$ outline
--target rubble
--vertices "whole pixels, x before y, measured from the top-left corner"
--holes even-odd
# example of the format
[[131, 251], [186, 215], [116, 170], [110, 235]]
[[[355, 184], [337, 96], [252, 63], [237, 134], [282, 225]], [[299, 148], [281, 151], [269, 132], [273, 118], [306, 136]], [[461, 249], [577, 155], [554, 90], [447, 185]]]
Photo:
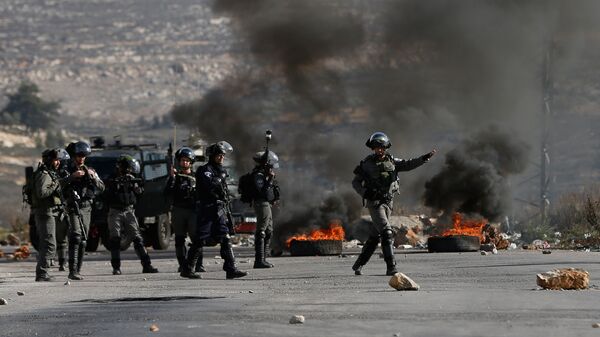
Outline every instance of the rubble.
[[8, 303], [6, 299], [2, 298], [0, 298], [0, 305], [7, 305]]
[[305, 317], [301, 315], [295, 315], [291, 317], [289, 321], [290, 324], [303, 324], [305, 321]]
[[537, 274], [537, 285], [545, 289], [558, 290], [563, 289], [567, 290], [582, 289], [587, 289], [589, 286], [589, 273], [583, 269], [567, 268], [562, 269], [556, 269], [545, 273]]
[[0, 258], [4, 257], [4, 253], [1, 249], [0, 252]]
[[550, 254], [553, 252], [549, 250], [544, 250], [543, 249], [542, 254], [548, 255], [546, 254]]
[[20, 296], [24, 296], [25, 294], [25, 293], [21, 291], [17, 291], [17, 295]]
[[419, 290], [420, 286], [406, 275], [402, 273], [395, 273], [397, 274], [393, 275], [389, 281], [389, 285], [399, 291], [406, 290]]
[[595, 323], [591, 325], [593, 326], [591, 327], [596, 328], [600, 328], [600, 323]]
[[157, 324], [151, 324], [149, 328], [149, 331], [154, 332], [158, 332], [160, 330]]
[[21, 240], [14, 234], [11, 233], [7, 235], [6, 240], [10, 246], [20, 246], [21, 242]]
[[29, 257], [31, 252], [30, 251], [29, 247], [27, 245], [23, 245], [16, 249], [13, 255], [13, 257], [15, 260], [19, 260], [26, 259]]

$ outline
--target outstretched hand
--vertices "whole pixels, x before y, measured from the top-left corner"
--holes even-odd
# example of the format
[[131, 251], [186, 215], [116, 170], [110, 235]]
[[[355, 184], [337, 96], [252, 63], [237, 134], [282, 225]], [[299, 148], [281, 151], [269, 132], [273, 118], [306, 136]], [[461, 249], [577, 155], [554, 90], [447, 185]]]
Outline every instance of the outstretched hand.
[[431, 157], [433, 157], [437, 151], [438, 150], [434, 149], [433, 150], [426, 154], [422, 156], [422, 159], [425, 161], [427, 161], [431, 159]]

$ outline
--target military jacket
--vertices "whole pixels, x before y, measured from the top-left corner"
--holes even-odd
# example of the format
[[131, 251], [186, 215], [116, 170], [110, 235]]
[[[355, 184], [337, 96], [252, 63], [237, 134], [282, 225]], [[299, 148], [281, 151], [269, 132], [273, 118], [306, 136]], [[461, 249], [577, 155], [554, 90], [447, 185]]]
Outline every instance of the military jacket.
[[229, 194], [226, 181], [228, 174], [226, 170], [222, 165], [218, 165], [211, 163], [207, 163], [197, 169], [195, 177], [196, 177], [196, 195], [199, 202], [205, 205], [216, 203], [218, 201], [224, 201], [228, 200]]
[[354, 171], [355, 176], [352, 183], [353, 187], [357, 193], [367, 200], [380, 200], [385, 199], [390, 200], [398, 191], [399, 187], [397, 173], [403, 171], [408, 171], [416, 168], [427, 162], [421, 157], [406, 160], [392, 157], [392, 155], [386, 154], [383, 160], [379, 160], [375, 154], [371, 154], [361, 161]]
[[196, 180], [194, 176], [181, 173], [179, 173], [174, 176], [169, 176], [164, 192], [172, 201], [174, 206], [189, 209], [193, 209], [195, 206]]
[[78, 168], [74, 162], [67, 168], [69, 175], [79, 170], [83, 170], [86, 174], [82, 177], [73, 179], [69, 178], [67, 185], [65, 186], [63, 194], [67, 200], [67, 203], [70, 204], [77, 201], [81, 204], [82, 203], [89, 202], [106, 189], [104, 184], [97, 174], [92, 174], [89, 172], [94, 172], [93, 168], [83, 165]]
[[33, 176], [33, 178], [32, 209], [49, 209], [62, 205], [61, 194], [61, 185], [63, 181], [55, 171], [49, 169], [43, 164], [38, 167]]
[[110, 208], [120, 209], [124, 209], [131, 206], [134, 206], [137, 201], [137, 198], [143, 194], [142, 180], [129, 174], [125, 175], [116, 175], [109, 179], [107, 185], [106, 194], [107, 202]]

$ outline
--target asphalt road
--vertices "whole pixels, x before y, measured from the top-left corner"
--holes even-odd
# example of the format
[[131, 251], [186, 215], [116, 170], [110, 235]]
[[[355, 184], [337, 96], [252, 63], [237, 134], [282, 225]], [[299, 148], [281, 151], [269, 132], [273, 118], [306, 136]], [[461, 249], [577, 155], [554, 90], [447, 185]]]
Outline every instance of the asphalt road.
[[[540, 251], [502, 251], [497, 255], [482, 256], [478, 253], [410, 254], [396, 253], [399, 269], [420, 284], [421, 291], [400, 292], [389, 287], [383, 260], [376, 255], [364, 269], [365, 276], [354, 276], [351, 267], [358, 250], [345, 251], [343, 257], [283, 257], [270, 259], [277, 267], [267, 270], [252, 270], [251, 248], [237, 248], [239, 267], [251, 271], [248, 277], [236, 280], [226, 280], [217, 251], [211, 247], [206, 254], [205, 264], [209, 268], [200, 281], [179, 278], [173, 251], [150, 251], [160, 274], [142, 274], [140, 265], [130, 249], [125, 255], [121, 276], [112, 276], [108, 253], [104, 251], [88, 255], [83, 272], [85, 280], [65, 285], [67, 272], [52, 271], [59, 279], [53, 283], [34, 282], [35, 261], [0, 262], [0, 297], [8, 300], [8, 304], [0, 307], [0, 336], [259, 336], [558, 336], [600, 336], [600, 328], [593, 328], [592, 324], [600, 321], [600, 293], [597, 280], [600, 276], [600, 253], [557, 251], [545, 256]], [[535, 282], [536, 273], [564, 267], [584, 268], [591, 273], [591, 289], [583, 291], [540, 291]], [[288, 324], [292, 315], [304, 315], [306, 320], [304, 324]], [[161, 329], [154, 333], [148, 329], [154, 323]]]

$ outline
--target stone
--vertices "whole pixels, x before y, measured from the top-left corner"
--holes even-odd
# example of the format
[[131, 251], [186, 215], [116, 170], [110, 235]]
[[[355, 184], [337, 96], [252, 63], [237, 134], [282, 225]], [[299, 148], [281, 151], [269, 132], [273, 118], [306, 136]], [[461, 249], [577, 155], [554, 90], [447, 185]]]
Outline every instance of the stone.
[[549, 250], [544, 250], [543, 249], [542, 254], [548, 255], [546, 254], [550, 254], [553, 253]]
[[393, 288], [399, 291], [408, 290], [419, 290], [420, 286], [415, 282], [407, 276], [402, 273], [397, 273], [393, 275], [389, 281], [389, 285]]
[[485, 256], [488, 255], [488, 252], [482, 250], [481, 252], [480, 250], [481, 255]]
[[305, 321], [305, 317], [301, 315], [295, 315], [291, 317], [289, 321], [290, 324], [303, 324]]
[[489, 252], [493, 252], [496, 248], [495, 244], [493, 243], [488, 243], [486, 244], [481, 244], [480, 249], [482, 251]]
[[71, 284], [70, 280], [68, 280], [63, 284], [66, 286], [70, 285]]
[[583, 269], [567, 268], [563, 269], [556, 269], [545, 273], [537, 274], [537, 285], [545, 289], [558, 290], [563, 289], [567, 290], [582, 289], [589, 289], [589, 273]]
[[0, 305], [7, 305], [8, 303], [8, 301], [6, 299], [2, 298], [0, 298]]
[[17, 295], [20, 296], [24, 296], [25, 294], [25, 293], [21, 291], [17, 291]]
[[20, 246], [20, 242], [21, 242], [19, 238], [15, 235], [11, 233], [7, 235], [6, 240], [7, 240], [9, 245], [16, 246]]
[[152, 332], [158, 332], [160, 330], [157, 324], [151, 324], [149, 330]]
[[600, 323], [595, 323], [591, 325], [593, 326], [591, 327], [596, 328], [600, 328]]

